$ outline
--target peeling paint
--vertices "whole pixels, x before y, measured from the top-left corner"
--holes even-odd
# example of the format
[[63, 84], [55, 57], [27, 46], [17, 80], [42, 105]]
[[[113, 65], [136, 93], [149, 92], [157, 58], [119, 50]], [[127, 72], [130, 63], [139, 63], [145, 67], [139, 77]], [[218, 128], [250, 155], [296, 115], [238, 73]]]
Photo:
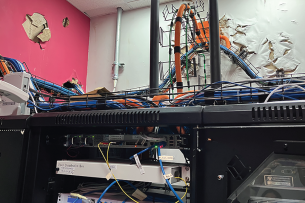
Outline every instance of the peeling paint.
[[[248, 56], [248, 60], [259, 70], [259, 75], [262, 77], [275, 77], [277, 71], [282, 70], [286, 74], [295, 72], [301, 63], [296, 59], [294, 55], [294, 44], [291, 39], [291, 35], [285, 32], [272, 32], [272, 30], [262, 38], [260, 34], [262, 32], [259, 28], [259, 21], [254, 19], [247, 19], [243, 22], [242, 20], [236, 20], [232, 17], [226, 14], [220, 20], [220, 28], [221, 34], [226, 35], [232, 43], [232, 46], [237, 49], [247, 49], [249, 53]], [[228, 69], [229, 71], [224, 70], [223, 76], [228, 79], [239, 75], [237, 79], [240, 79], [239, 69], [235, 65], [235, 69], [227, 64], [227, 68], [222, 66], [223, 69]], [[279, 5], [282, 10], [286, 5], [286, 3], [280, 3]], [[267, 19], [265, 23], [269, 23]], [[235, 70], [237, 73], [233, 73]]]
[[270, 52], [269, 57], [270, 60], [274, 60], [274, 52], [273, 47], [271, 42], [269, 40], [269, 44], [268, 42]]
[[286, 49], [284, 53], [284, 55], [288, 54], [290, 50], [291, 49]]
[[292, 42], [287, 39], [283, 39], [285, 40], [281, 40], [280, 42], [286, 42], [290, 44], [292, 44]]
[[265, 45], [268, 41], [267, 37], [264, 42], [263, 41], [262, 45]]

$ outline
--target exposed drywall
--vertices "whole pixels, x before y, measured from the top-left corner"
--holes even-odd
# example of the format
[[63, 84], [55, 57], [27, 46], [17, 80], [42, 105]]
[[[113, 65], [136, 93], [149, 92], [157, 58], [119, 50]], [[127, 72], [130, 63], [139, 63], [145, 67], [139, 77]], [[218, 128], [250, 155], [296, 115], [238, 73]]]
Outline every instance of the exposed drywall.
[[[60, 85], [73, 77], [76, 78], [85, 86], [86, 82], [88, 55], [89, 34], [90, 24], [90, 19], [66, 1], [64, 0], [2, 0], [0, 10], [1, 15], [0, 20], [1, 27], [0, 32], [0, 54], [7, 57], [14, 58], [22, 62], [26, 62], [32, 74], [36, 75], [56, 83]], [[52, 32], [51, 40], [42, 45], [44, 50], [40, 49], [39, 45], [30, 40], [26, 34], [22, 25], [24, 23], [26, 14], [32, 15], [34, 12], [41, 13], [47, 20], [48, 25]], [[67, 28], [63, 27], [62, 22], [67, 16], [71, 23]]]
[[[219, 15], [221, 19], [225, 15], [225, 22], [220, 23], [222, 33], [230, 38], [233, 46], [237, 48], [244, 47], [249, 51], [248, 60], [256, 67], [259, 72], [259, 76], [268, 77], [275, 75], [276, 70], [282, 70], [286, 73], [296, 73], [305, 72], [305, 60], [303, 56], [305, 52], [303, 48], [302, 43], [304, 32], [305, 19], [300, 15], [305, 5], [305, 1], [299, 0], [233, 0], [218, 0], [219, 4]], [[125, 70], [119, 75], [118, 90], [149, 85], [149, 34], [150, 12], [149, 8], [123, 12], [122, 18], [120, 62], [125, 63]], [[111, 71], [111, 67], [114, 60], [114, 43], [116, 16], [115, 14], [92, 19], [91, 24], [91, 34], [96, 38], [90, 38], [89, 60], [88, 71], [88, 90], [100, 86], [104, 86], [111, 90], [113, 86]], [[235, 81], [249, 79], [242, 69], [236, 65], [226, 56], [223, 53], [221, 59], [222, 75], [222, 79], [225, 80]], [[164, 30], [168, 30], [169, 22], [164, 22], [161, 12], [165, 5], [160, 5], [160, 25]], [[168, 48], [160, 48], [160, 61], [164, 61], [168, 60]], [[207, 54], [206, 66], [209, 80], [209, 57]], [[197, 78], [191, 78], [191, 84], [197, 84]], [[173, 4], [178, 8], [182, 1], [178, 1]], [[202, 67], [197, 74], [203, 75]], [[103, 41], [109, 45], [105, 47], [100, 41]], [[205, 8], [208, 9], [208, 1], [205, 1]], [[164, 36], [164, 41], [168, 41], [168, 36]], [[200, 16], [206, 16], [206, 12]]]

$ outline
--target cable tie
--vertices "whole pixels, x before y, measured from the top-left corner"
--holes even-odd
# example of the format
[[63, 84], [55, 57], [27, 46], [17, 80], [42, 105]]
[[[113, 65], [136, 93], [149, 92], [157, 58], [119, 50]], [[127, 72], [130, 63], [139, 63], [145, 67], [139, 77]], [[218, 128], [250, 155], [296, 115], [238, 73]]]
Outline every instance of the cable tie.
[[176, 22], [178, 22], [182, 23], [182, 17], [176, 17]]
[[179, 46], [175, 46], [174, 49], [174, 53], [181, 53], [181, 47]]

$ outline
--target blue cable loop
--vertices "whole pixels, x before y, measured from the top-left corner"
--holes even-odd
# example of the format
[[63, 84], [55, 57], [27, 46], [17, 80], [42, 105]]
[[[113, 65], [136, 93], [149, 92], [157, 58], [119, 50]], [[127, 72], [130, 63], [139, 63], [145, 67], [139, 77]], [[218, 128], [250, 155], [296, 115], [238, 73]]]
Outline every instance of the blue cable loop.
[[[113, 181], [103, 192], [96, 203], [99, 203], [108, 190], [117, 182], [115, 181]], [[149, 201], [154, 199], [161, 202], [170, 202], [159, 198], [154, 198], [150, 196], [146, 196], [148, 197], [144, 200], [149, 200]], [[133, 189], [137, 190], [137, 189], [133, 184], [128, 181], [124, 180], [118, 180], [117, 178], [118, 183], [120, 181], [122, 181], [130, 185]], [[102, 190], [94, 190], [96, 191], [87, 192], [89, 193], [84, 193], [83, 196], [85, 196], [95, 192], [99, 192]], [[125, 202], [130, 198], [126, 198], [123, 202], [125, 201]]]
[[[178, 199], [180, 203], [184, 203], [177, 193], [176, 192], [172, 186], [168, 179], [166, 179], [167, 184], [171, 190], [177, 198]], [[159, 157], [159, 161], [163, 176], [164, 175], [166, 175], [164, 169], [163, 164], [161, 159]], [[158, 157], [162, 156], [161, 155], [160, 147], [158, 147]]]
[[[135, 154], [139, 155], [153, 148], [155, 146], [151, 146], [147, 148]], [[134, 155], [129, 158], [131, 161], [134, 157]]]
[[36, 78], [32, 78], [34, 77], [30, 78], [34, 81], [40, 86], [51, 89], [52, 90], [53, 90], [62, 94], [74, 96], [77, 95], [76, 93], [64, 88], [49, 82]]
[[[155, 146], [159, 146], [157, 147], [161, 146], [165, 147], [166, 146], [166, 142], [163, 141], [163, 142], [158, 143], [157, 145], [153, 145], [147, 148], [146, 148], [143, 150], [135, 154], [139, 155], [155, 147]], [[131, 161], [134, 157], [134, 155], [129, 158]]]
[[[53, 106], [54, 106], [53, 108], [49, 108], [50, 106], [50, 104], [46, 103], [40, 103], [37, 105], [35, 105], [32, 101], [28, 100], [29, 104], [28, 105], [29, 108], [33, 108], [34, 106], [43, 111], [50, 111], [58, 109], [60, 109], [63, 107], [65, 107], [69, 109], [70, 110], [74, 109], [75, 110], [79, 110], [85, 108], [87, 108], [96, 109], [98, 104], [96, 100], [85, 102], [75, 102], [69, 105], [67, 104], [60, 104], [54, 103]], [[106, 103], [107, 106], [111, 108], [118, 109], [125, 109], [125, 107], [121, 104], [117, 102], [109, 100], [107, 100]]]

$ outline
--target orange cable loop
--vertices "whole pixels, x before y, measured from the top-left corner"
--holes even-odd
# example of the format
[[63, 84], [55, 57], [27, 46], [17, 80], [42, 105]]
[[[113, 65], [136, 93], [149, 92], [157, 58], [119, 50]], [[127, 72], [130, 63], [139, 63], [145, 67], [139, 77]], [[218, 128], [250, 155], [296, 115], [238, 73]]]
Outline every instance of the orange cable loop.
[[152, 102], [153, 100], [155, 104], [158, 105], [159, 105], [159, 102], [163, 100], [169, 100], [169, 96], [167, 95], [157, 95], [153, 97]]
[[[179, 51], [175, 52], [175, 58], [176, 74], [177, 84], [182, 84], [182, 80], [181, 67], [180, 51], [178, 52]], [[180, 47], [180, 40], [181, 26], [181, 22], [176, 20], [175, 31], [175, 47]], [[183, 13], [185, 10], [190, 10], [190, 13], [190, 14], [194, 14], [195, 13], [191, 10], [190, 9], [190, 6], [185, 4], [182, 4], [179, 9], [177, 14], [177, 18], [182, 18]], [[178, 93], [182, 93], [183, 91], [183, 87], [178, 86], [177, 91]], [[200, 31], [199, 38], [202, 43], [204, 43], [203, 37], [202, 36]], [[198, 23], [195, 23], [195, 28], [196, 32], [200, 30], [198, 26]], [[195, 22], [197, 22], [195, 15], [191, 15], [192, 16], [191, 19]]]
[[221, 39], [225, 40], [226, 44], [226, 46], [229, 50], [231, 48], [231, 44], [228, 37], [224, 36], [225, 35], [220, 35], [220, 39]]
[[0, 60], [0, 68], [3, 74], [3, 76], [9, 74], [10, 74], [10, 72], [7, 67], [4, 60]]

